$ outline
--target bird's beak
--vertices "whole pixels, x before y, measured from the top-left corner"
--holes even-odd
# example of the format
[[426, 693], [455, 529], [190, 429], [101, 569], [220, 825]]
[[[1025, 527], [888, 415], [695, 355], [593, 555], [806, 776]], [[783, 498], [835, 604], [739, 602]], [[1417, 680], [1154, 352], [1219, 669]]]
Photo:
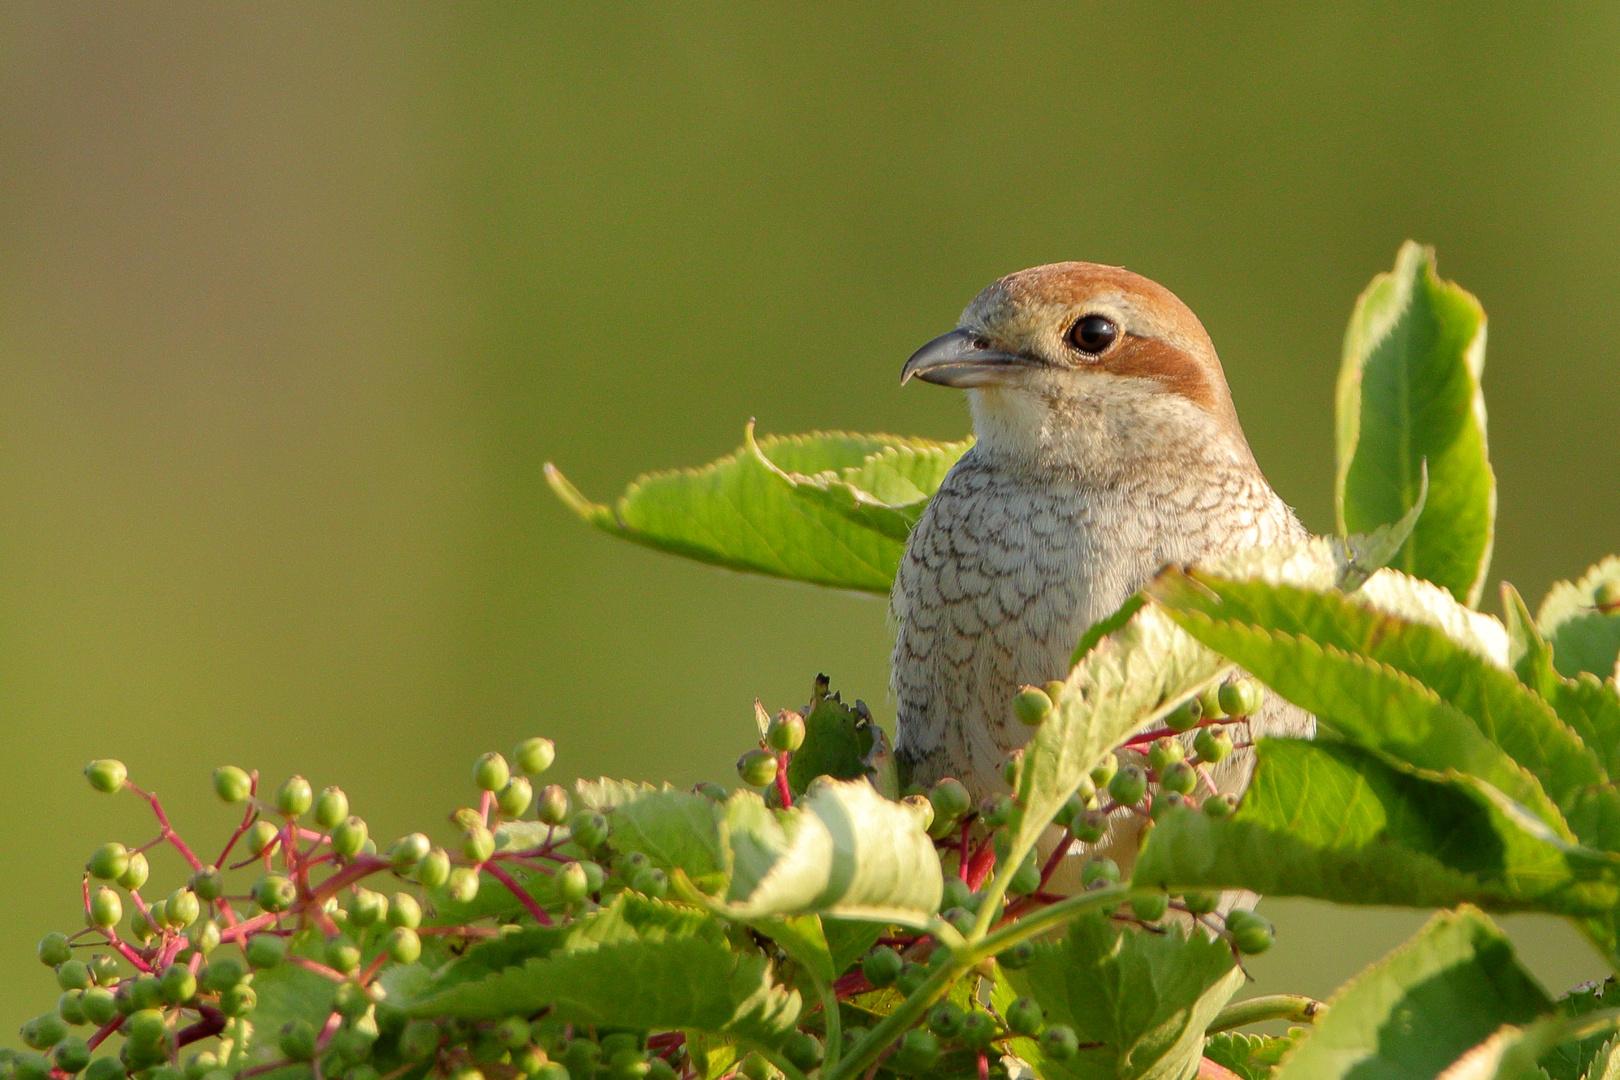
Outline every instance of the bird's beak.
[[914, 376], [931, 383], [958, 388], [969, 388], [1005, 382], [1010, 369], [1028, 367], [1034, 362], [1028, 358], [987, 348], [978, 343], [971, 332], [959, 329], [935, 338], [914, 353], [903, 367], [901, 381], [902, 386]]

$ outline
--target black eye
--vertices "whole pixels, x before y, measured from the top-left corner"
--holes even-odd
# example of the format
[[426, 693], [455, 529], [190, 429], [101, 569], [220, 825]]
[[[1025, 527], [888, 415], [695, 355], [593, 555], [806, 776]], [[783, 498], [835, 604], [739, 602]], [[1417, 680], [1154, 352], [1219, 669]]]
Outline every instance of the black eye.
[[1098, 315], [1088, 315], [1076, 322], [1069, 333], [1069, 341], [1082, 352], [1095, 355], [1103, 352], [1118, 338], [1118, 326], [1108, 318]]

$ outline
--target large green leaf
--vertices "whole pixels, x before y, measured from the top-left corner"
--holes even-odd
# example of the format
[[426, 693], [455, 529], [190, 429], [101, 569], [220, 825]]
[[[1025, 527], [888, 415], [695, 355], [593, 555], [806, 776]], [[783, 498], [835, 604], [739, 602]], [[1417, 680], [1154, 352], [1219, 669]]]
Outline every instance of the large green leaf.
[[1425, 461], [1431, 486], [1425, 510], [1408, 540], [1389, 565], [1442, 585], [1471, 606], [1479, 600], [1491, 554], [1496, 504], [1495, 480], [1487, 456], [1485, 408], [1480, 384], [1485, 348], [1485, 315], [1475, 297], [1437, 276], [1433, 250], [1408, 241], [1399, 251], [1393, 273], [1378, 275], [1357, 301], [1346, 335], [1337, 396], [1337, 514], [1340, 533], [1366, 532], [1399, 519], [1417, 502]]
[[726, 887], [730, 869], [720, 825], [725, 811], [712, 800], [700, 794], [673, 790], [649, 793], [611, 811], [612, 847], [619, 852], [642, 852], [656, 866], [667, 871], [680, 867], [696, 886], [706, 892], [718, 892]]
[[777, 1045], [792, 1029], [801, 1008], [800, 996], [775, 984], [766, 956], [733, 948], [714, 916], [623, 895], [612, 905], [560, 931], [543, 928], [520, 932], [476, 947], [439, 974], [422, 995], [402, 1003], [413, 1015], [489, 1019], [512, 1015], [532, 1015], [544, 1009], [565, 1022], [642, 1029], [677, 1029], [723, 1034], [766, 1046]]
[[1412, 939], [1339, 990], [1330, 1001], [1328, 1011], [1277, 1072], [1277, 1080], [1432, 1080], [1469, 1050], [1491, 1037], [1503, 1024], [1526, 1025], [1551, 1012], [1552, 1002], [1515, 958], [1508, 940], [1481, 913], [1465, 909], [1438, 915]]
[[1361, 606], [1340, 594], [1220, 579], [1171, 569], [1150, 584], [1149, 592], [1189, 634], [1243, 666], [1287, 699], [1316, 714], [1323, 731], [1435, 773], [1453, 770], [1481, 779], [1532, 811], [1551, 827], [1569, 836], [1562, 809], [1575, 806], [1588, 790], [1607, 779], [1597, 761], [1568, 727], [1512, 674], [1489, 663], [1433, 627], [1403, 620]]
[[1233, 1032], [1222, 1032], [1206, 1039], [1203, 1053], [1206, 1058], [1234, 1073], [1241, 1080], [1271, 1080], [1278, 1065], [1295, 1040], [1292, 1036], [1279, 1037]]
[[1596, 755], [1611, 776], [1620, 773], [1620, 692], [1613, 681], [1602, 681], [1590, 672], [1578, 670], [1572, 678], [1560, 674], [1555, 665], [1552, 646], [1541, 635], [1516, 590], [1506, 582], [1502, 587], [1504, 611], [1515, 638], [1514, 657], [1518, 676], [1555, 711]]
[[732, 875], [723, 910], [732, 917], [749, 921], [776, 916], [815, 914], [924, 927], [937, 910], [944, 887], [939, 862], [919, 809], [883, 798], [866, 782], [826, 780], [812, 785], [805, 798], [790, 811], [771, 811], [753, 792], [737, 791], [726, 805], [725, 827], [732, 858]]
[[888, 593], [903, 550], [905, 535], [950, 466], [970, 445], [889, 436], [827, 433], [754, 439], [750, 424], [744, 449], [702, 468], [646, 475], [635, 481], [612, 507], [590, 502], [549, 463], [546, 478], [556, 494], [583, 519], [622, 539], [731, 569], [880, 594]]
[[828, 776], [840, 780], [860, 779], [867, 775], [867, 757], [880, 734], [866, 709], [845, 705], [837, 695], [829, 695], [819, 691], [804, 719], [806, 730], [804, 742], [789, 761], [788, 774], [790, 789], [796, 793], [803, 793], [817, 777]]
[[1190, 937], [1178, 926], [1162, 934], [1118, 925], [1103, 914], [1086, 914], [1072, 923], [1064, 942], [1037, 945], [1032, 963], [1019, 970], [998, 969], [996, 1001], [1001, 1008], [1017, 996], [1033, 997], [1045, 1011], [1048, 1022], [1072, 1025], [1083, 1047], [1077, 1056], [1064, 1062], [1047, 1057], [1035, 1040], [1014, 1040], [1014, 1052], [1034, 1064], [1038, 1075], [1049, 1080], [1182, 1080], [1197, 1070], [1207, 1025], [1245, 979], [1226, 944], [1198, 933]]
[[1620, 678], [1620, 607], [1605, 611], [1597, 605], [1595, 593], [1604, 585], [1620, 586], [1620, 557], [1610, 555], [1575, 582], [1562, 581], [1555, 584], [1544, 599], [1537, 615], [1538, 628], [1552, 645], [1555, 665], [1560, 673], [1572, 677], [1583, 671], [1602, 679]]
[[[1539, 1063], [1551, 1080], [1578, 1080], [1591, 1074], [1594, 1080], [1620, 1080], [1620, 1057], [1614, 1053], [1613, 1029], [1594, 1033], [1582, 1038], [1565, 1041], [1542, 1056]], [[1603, 983], [1586, 984], [1573, 990], [1555, 1002], [1560, 1017], [1570, 1021], [1580, 1021], [1615, 1005], [1615, 982], [1612, 978]], [[1613, 1075], [1605, 1076], [1605, 1070], [1613, 1068]]]
[[1171, 888], [1245, 888], [1271, 895], [1312, 897], [1342, 903], [1441, 907], [1466, 902], [1501, 911], [1535, 910], [1594, 918], [1612, 909], [1620, 895], [1596, 859], [1564, 843], [1537, 822], [1513, 815], [1478, 785], [1460, 776], [1420, 775], [1398, 769], [1365, 750], [1333, 741], [1261, 740], [1255, 774], [1235, 816], [1218, 820], [1192, 810], [1162, 814], [1133, 872], [1136, 883]]

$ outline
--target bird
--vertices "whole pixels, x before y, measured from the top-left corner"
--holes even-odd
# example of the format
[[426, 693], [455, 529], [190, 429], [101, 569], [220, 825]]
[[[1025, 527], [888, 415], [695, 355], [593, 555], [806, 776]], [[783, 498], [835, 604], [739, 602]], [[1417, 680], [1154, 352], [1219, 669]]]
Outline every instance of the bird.
[[[1013, 273], [988, 286], [967, 306], [954, 329], [928, 342], [906, 361], [900, 377], [966, 390], [976, 440], [949, 471], [909, 535], [891, 593], [892, 692], [897, 712], [895, 754], [903, 776], [921, 788], [953, 776], [978, 800], [1006, 791], [1003, 763], [1030, 735], [1011, 710], [1019, 688], [1067, 677], [1072, 652], [1089, 626], [1114, 612], [1165, 566], [1184, 566], [1227, 552], [1300, 540], [1309, 534], [1262, 474], [1244, 435], [1214, 345], [1195, 313], [1166, 287], [1122, 267], [1062, 261]], [[1270, 694], [1244, 735], [1310, 735], [1314, 724], [1309, 715]], [[1232, 755], [1215, 776], [1219, 788], [1239, 794], [1253, 767], [1251, 752]]]

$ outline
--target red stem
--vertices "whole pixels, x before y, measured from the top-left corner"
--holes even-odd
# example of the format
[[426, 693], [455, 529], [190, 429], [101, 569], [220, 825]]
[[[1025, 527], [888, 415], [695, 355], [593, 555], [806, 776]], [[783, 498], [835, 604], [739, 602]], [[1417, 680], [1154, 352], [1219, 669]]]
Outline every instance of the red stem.
[[157, 795], [145, 791], [132, 782], [126, 780], [125, 786], [142, 798], [147, 800], [160, 826], [160, 835], [171, 843], [193, 871], [202, 869], [204, 865], [173, 829]]
[[971, 815], [968, 819], [964, 820], [960, 828], [959, 851], [959, 860], [958, 875], [960, 880], [966, 883], [968, 879], [968, 867], [970, 859], [969, 850], [970, 839], [969, 835], [971, 819]]
[[1054, 850], [1043, 866], [1038, 890], [1044, 888], [1064, 857], [1066, 857], [1075, 838], [1071, 831], [1066, 831], [1060, 843]]
[[93, 1050], [120, 1028], [124, 1018], [120, 1016], [100, 1027], [87, 1041], [87, 1047]]
[[482, 867], [503, 884], [541, 925], [551, 926], [552, 922], [538, 903], [510, 874], [493, 862], [485, 862]]
[[792, 797], [787, 775], [790, 753], [784, 751], [777, 755], [777, 768], [775, 780], [778, 793], [784, 809], [790, 809], [792, 805]]
[[968, 874], [965, 880], [971, 891], [977, 892], [994, 869], [996, 862], [996, 856], [991, 837], [987, 836], [982, 842], [972, 858]]
[[347, 976], [328, 966], [307, 958], [288, 953], [284, 959], [289, 962], [335, 982], [342, 983], [348, 981]]
[[196, 1041], [213, 1036], [224, 1030], [226, 1023], [226, 1018], [221, 1012], [207, 1006], [199, 1006], [201, 1020], [179, 1031], [176, 1036], [176, 1047], [181, 1047]]

